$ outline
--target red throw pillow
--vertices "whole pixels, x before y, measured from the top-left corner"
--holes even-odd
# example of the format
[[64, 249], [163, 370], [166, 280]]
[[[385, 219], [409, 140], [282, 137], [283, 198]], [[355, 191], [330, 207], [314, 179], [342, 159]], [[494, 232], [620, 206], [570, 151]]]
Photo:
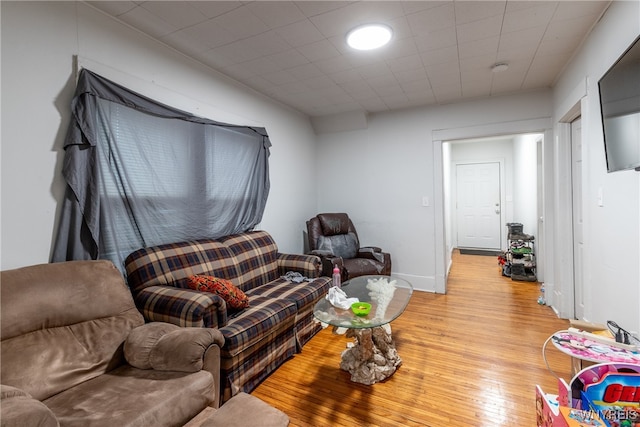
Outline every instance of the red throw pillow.
[[247, 295], [230, 281], [225, 279], [218, 278], [211, 276], [195, 275], [197, 276], [190, 276], [187, 281], [187, 286], [192, 289], [216, 294], [223, 298], [229, 307], [236, 309], [242, 309], [249, 306], [249, 301]]

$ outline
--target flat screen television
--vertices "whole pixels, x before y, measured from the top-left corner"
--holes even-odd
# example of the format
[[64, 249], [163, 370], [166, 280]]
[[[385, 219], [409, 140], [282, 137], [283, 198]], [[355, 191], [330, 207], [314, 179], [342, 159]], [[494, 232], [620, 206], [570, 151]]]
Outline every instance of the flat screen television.
[[598, 82], [607, 166], [607, 171], [610, 172], [633, 169], [640, 171], [640, 35], [611, 67]]

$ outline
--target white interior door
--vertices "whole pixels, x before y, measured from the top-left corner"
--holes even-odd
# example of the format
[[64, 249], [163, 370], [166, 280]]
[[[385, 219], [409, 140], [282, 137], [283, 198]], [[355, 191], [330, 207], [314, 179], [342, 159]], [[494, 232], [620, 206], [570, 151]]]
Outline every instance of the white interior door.
[[584, 246], [583, 229], [582, 186], [582, 153], [581, 130], [581, 119], [579, 118], [571, 123], [572, 159], [572, 192], [573, 226], [574, 290], [574, 303], [575, 317], [578, 319], [584, 319], [584, 308], [585, 304], [584, 297], [583, 268], [583, 250]]
[[457, 239], [458, 247], [467, 248], [473, 248], [497, 250], [501, 248], [501, 231], [500, 166], [499, 162], [489, 162], [487, 163], [461, 164], [456, 165], [456, 181]]

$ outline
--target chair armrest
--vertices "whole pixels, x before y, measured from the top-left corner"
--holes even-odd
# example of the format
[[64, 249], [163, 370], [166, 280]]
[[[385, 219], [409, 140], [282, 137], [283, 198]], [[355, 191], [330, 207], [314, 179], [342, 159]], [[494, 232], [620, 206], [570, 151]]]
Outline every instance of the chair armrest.
[[391, 256], [389, 253], [381, 252], [381, 249], [376, 247], [363, 247], [359, 249], [357, 257], [375, 260], [383, 264], [384, 267], [380, 274], [387, 275], [391, 275]]
[[30, 394], [18, 388], [2, 384], [0, 387], [0, 419], [2, 422], [2, 426], [30, 426], [53, 427], [59, 427], [59, 424], [54, 414], [48, 407], [38, 400], [34, 399]]
[[170, 323], [183, 327], [200, 327], [219, 328], [227, 325], [227, 312], [226, 301], [216, 294], [188, 289], [177, 288], [168, 286], [151, 286], [140, 291], [135, 298], [136, 305], [147, 321], [156, 321]]
[[212, 346], [222, 347], [224, 343], [224, 337], [218, 329], [204, 328], [180, 327], [172, 324], [161, 322], [151, 322], [133, 329], [129, 334], [124, 344], [124, 352], [125, 358], [130, 365], [139, 369], [151, 369], [161, 371], [197, 372], [203, 369], [206, 351]]
[[290, 271], [299, 273], [308, 278], [315, 278], [320, 277], [322, 271], [322, 263], [320, 257], [315, 255], [287, 254], [278, 253], [277, 258], [278, 272], [281, 277]]
[[361, 247], [358, 251], [356, 257], [376, 260], [379, 262], [384, 263], [386, 254], [382, 252], [380, 248], [374, 247]]

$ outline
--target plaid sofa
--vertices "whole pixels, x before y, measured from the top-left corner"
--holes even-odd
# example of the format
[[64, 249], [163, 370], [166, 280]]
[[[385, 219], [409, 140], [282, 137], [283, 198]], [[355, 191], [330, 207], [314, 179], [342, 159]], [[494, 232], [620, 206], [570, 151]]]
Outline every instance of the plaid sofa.
[[[273, 238], [266, 231], [254, 231], [219, 238], [175, 243], [140, 249], [129, 255], [125, 261], [128, 282], [137, 306], [148, 321], [162, 321], [184, 326], [201, 326], [218, 328], [226, 339], [221, 351], [221, 393], [223, 402], [241, 391], [249, 393], [266, 377], [297, 352], [319, 331], [320, 327], [313, 319], [313, 305], [327, 293], [330, 286], [330, 277], [320, 277], [321, 261], [317, 256], [279, 253]], [[224, 300], [215, 294], [191, 290], [185, 285], [190, 275], [210, 275], [230, 280], [247, 294], [251, 306], [239, 311], [228, 311]], [[310, 280], [296, 284], [282, 277], [291, 271], [300, 273]]]

